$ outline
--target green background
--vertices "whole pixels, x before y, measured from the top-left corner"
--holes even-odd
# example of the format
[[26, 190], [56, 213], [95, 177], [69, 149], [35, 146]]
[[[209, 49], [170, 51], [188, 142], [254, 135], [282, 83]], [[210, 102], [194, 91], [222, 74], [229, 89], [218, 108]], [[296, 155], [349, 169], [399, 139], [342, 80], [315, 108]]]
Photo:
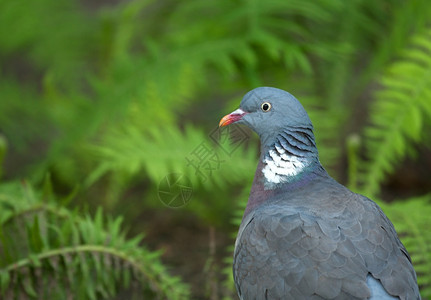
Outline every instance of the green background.
[[[321, 162], [332, 176], [350, 188], [377, 201], [392, 221], [413, 259], [423, 297], [431, 297], [431, 151], [431, 7], [428, 0], [301, 0], [218, 0], [156, 1], [0, 0], [0, 290], [4, 298], [83, 299], [140, 299], [145, 298], [190, 299], [236, 299], [231, 276], [232, 249], [257, 162], [259, 140], [249, 129], [234, 126], [219, 132], [217, 126], [221, 117], [237, 108], [242, 97], [248, 90], [260, 86], [272, 86], [288, 90], [301, 101], [313, 121]], [[161, 194], [176, 197], [171, 208], [161, 199]]]

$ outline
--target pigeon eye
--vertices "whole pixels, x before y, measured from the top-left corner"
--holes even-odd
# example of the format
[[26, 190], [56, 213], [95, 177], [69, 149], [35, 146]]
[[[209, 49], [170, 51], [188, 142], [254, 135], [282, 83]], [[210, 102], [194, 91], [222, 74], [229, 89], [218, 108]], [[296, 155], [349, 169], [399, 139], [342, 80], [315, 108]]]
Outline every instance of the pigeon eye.
[[262, 111], [267, 112], [271, 109], [271, 104], [269, 102], [266, 102], [262, 103], [261, 107]]

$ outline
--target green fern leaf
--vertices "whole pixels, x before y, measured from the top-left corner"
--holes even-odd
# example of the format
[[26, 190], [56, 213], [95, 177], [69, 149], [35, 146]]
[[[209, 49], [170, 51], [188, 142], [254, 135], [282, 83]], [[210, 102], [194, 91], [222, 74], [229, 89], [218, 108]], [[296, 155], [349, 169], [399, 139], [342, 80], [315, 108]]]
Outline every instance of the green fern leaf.
[[371, 112], [371, 125], [365, 131], [367, 154], [369, 161], [365, 163], [362, 172], [362, 178], [364, 186], [364, 194], [373, 195], [379, 191], [379, 185], [384, 179], [386, 174], [392, 172], [398, 162], [411, 152], [413, 145], [419, 142], [424, 131], [423, 119], [431, 117], [431, 42], [431, 32], [412, 38], [412, 46], [406, 49], [402, 60], [394, 62], [389, 68], [387, 74], [381, 79], [382, 89], [376, 93], [376, 99]]
[[[1, 218], [2, 237], [0, 245], [0, 254], [3, 258], [3, 253], [14, 251], [15, 255], [8, 260], [0, 260], [0, 283], [2, 295], [11, 295], [13, 299], [17, 294], [48, 299], [64, 299], [69, 294], [81, 299], [104, 299], [112, 297], [116, 294], [123, 281], [119, 273], [131, 274], [130, 280], [135, 282], [149, 295], [170, 299], [188, 299], [188, 288], [175, 277], [171, 277], [161, 263], [159, 252], [151, 252], [139, 245], [142, 237], [127, 240], [119, 227], [122, 219], [106, 220], [100, 208], [94, 217], [87, 216], [83, 217], [69, 212], [65, 208], [59, 209], [55, 198], [50, 201], [42, 200], [39, 193], [33, 191], [29, 186], [25, 186], [21, 194], [11, 194], [0, 184], [0, 203], [7, 202], [13, 207], [13, 214], [7, 218]], [[20, 227], [29, 228], [22, 233]], [[53, 229], [45, 231], [45, 226]], [[4, 213], [0, 209], [0, 215]]]
[[408, 199], [389, 204], [379, 203], [386, 214], [392, 220], [397, 231], [403, 243], [411, 256], [414, 266], [418, 276], [418, 283], [420, 287], [422, 298], [429, 298], [431, 295], [431, 235], [428, 230], [431, 226], [431, 220], [429, 217], [431, 213], [431, 195], [425, 195], [425, 196]]

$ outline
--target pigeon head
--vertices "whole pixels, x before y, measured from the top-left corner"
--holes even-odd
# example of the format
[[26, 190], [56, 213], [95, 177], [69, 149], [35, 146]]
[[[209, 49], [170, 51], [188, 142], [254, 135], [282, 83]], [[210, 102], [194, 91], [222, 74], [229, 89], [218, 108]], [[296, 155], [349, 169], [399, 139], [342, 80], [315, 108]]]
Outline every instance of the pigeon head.
[[302, 128], [312, 130], [313, 127], [307, 113], [299, 101], [291, 94], [283, 90], [270, 87], [260, 87], [250, 91], [244, 96], [238, 109], [222, 118], [219, 125], [224, 126], [234, 123], [243, 124], [249, 127], [259, 135], [263, 144], [271, 144], [276, 136], [286, 129], [293, 128]]
[[221, 119], [219, 126], [225, 126], [234, 123], [243, 124], [249, 127], [260, 136], [262, 151], [263, 172], [267, 181], [276, 184], [291, 181], [299, 174], [310, 167], [318, 163], [318, 154], [315, 142], [312, 123], [307, 113], [301, 104], [294, 96], [287, 92], [276, 88], [268, 87], [259, 87], [247, 93], [242, 100], [239, 108]]

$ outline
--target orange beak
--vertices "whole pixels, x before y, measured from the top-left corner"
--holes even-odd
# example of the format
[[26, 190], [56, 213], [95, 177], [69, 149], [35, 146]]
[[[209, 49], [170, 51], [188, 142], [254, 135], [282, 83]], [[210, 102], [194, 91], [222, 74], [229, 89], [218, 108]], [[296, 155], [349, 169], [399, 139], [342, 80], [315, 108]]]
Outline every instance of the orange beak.
[[247, 113], [240, 109], [238, 109], [233, 112], [225, 116], [221, 119], [219, 123], [219, 127], [227, 126], [228, 125], [238, 121]]

